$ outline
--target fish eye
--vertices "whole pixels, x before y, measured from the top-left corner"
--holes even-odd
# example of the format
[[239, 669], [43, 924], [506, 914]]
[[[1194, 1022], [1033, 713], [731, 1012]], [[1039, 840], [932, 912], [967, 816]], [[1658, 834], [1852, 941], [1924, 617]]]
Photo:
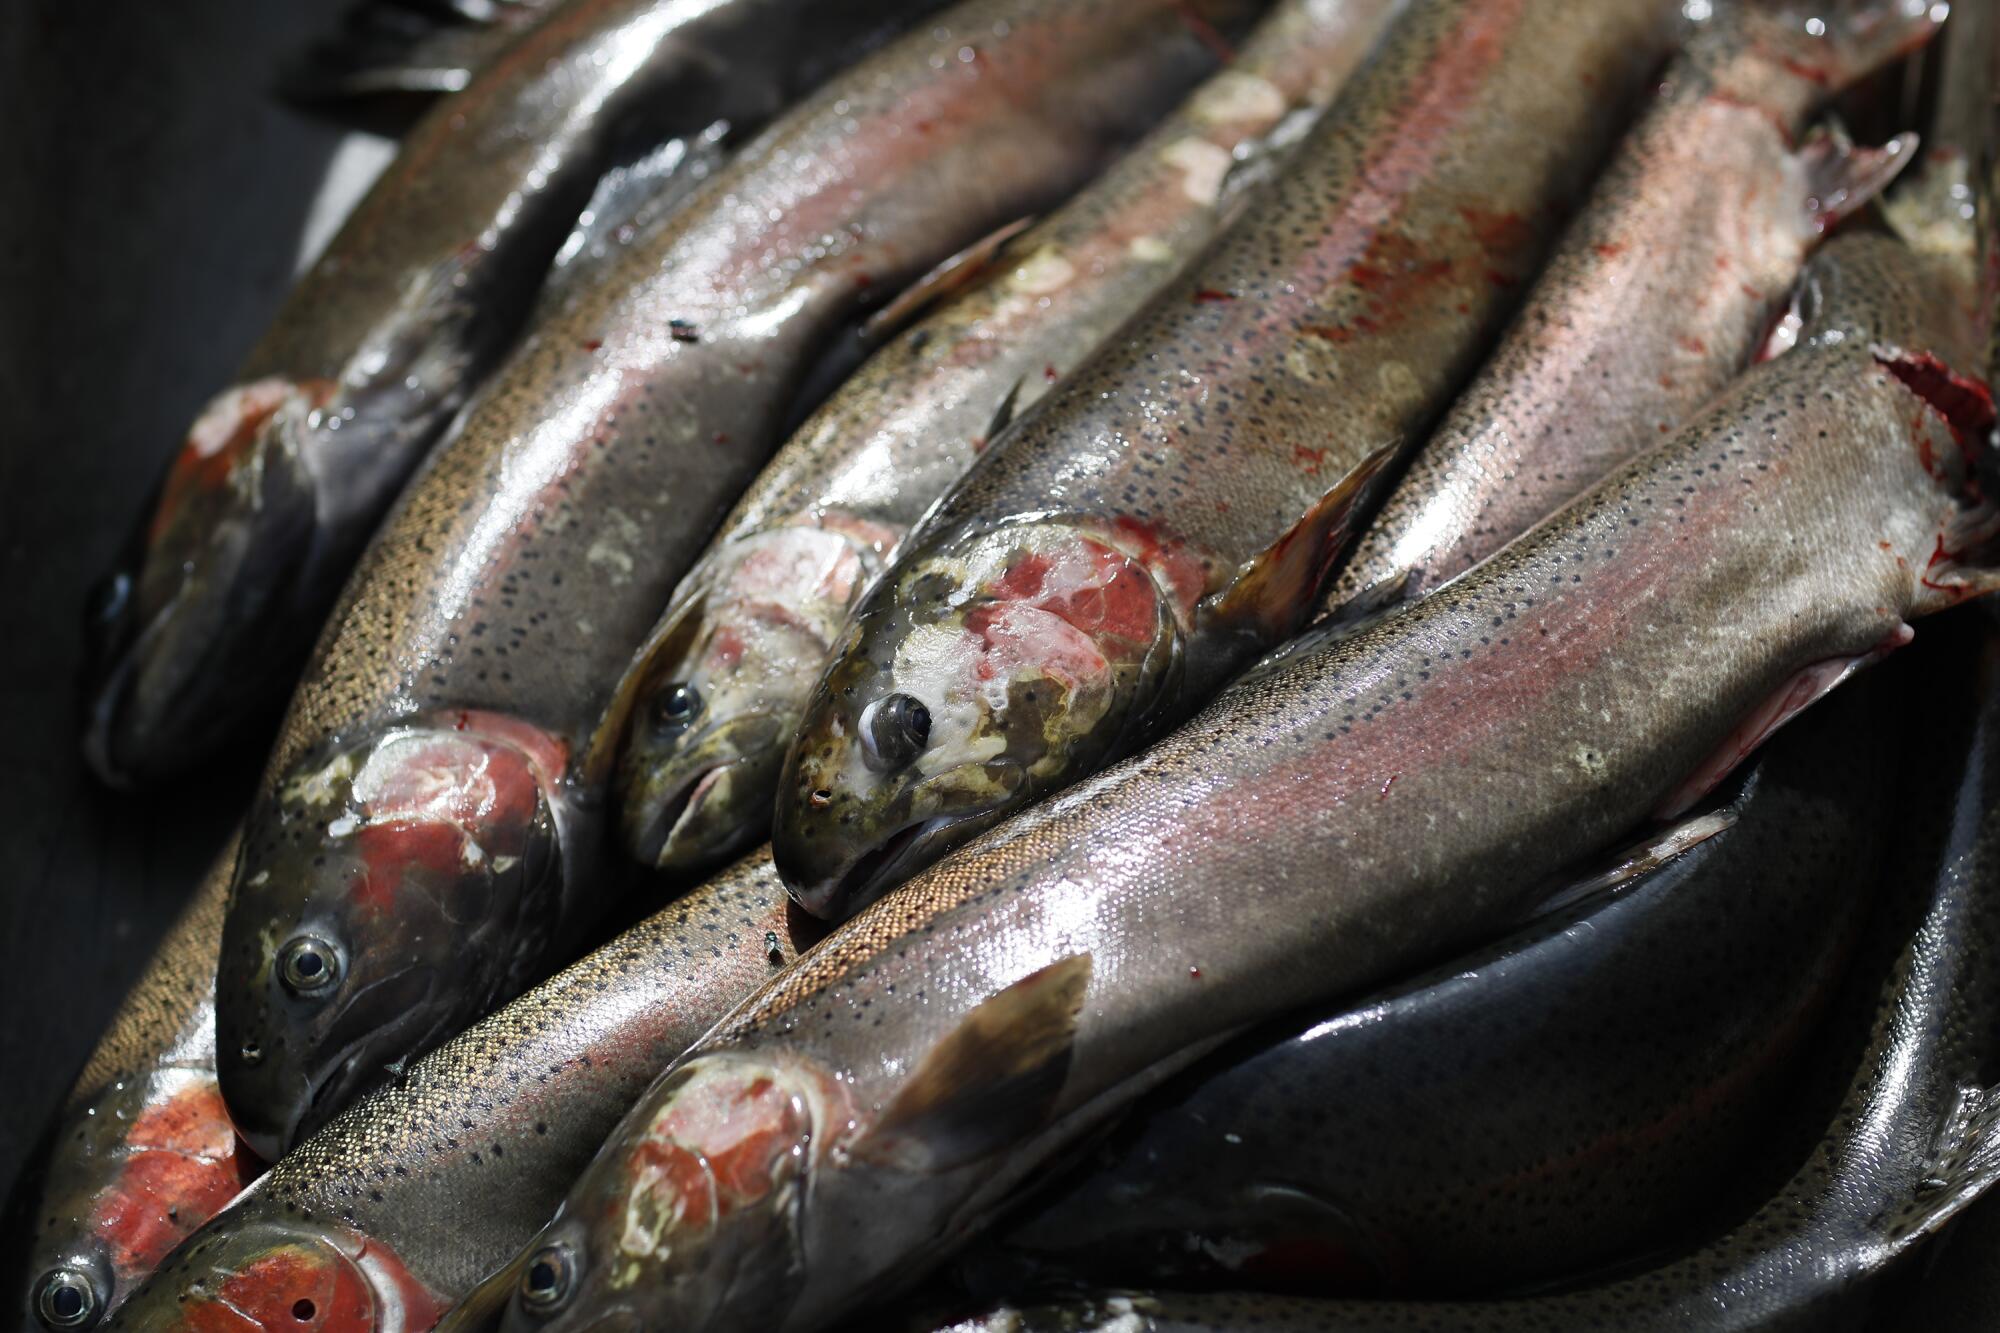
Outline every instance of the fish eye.
[[862, 719], [862, 730], [867, 742], [866, 750], [877, 766], [885, 768], [898, 767], [911, 761], [928, 746], [931, 720], [928, 708], [919, 700], [907, 694], [890, 694], [867, 708]]
[[520, 1282], [520, 1291], [523, 1303], [529, 1310], [541, 1313], [550, 1312], [562, 1306], [569, 1297], [573, 1281], [573, 1267], [567, 1246], [556, 1244], [544, 1247], [531, 1256]]
[[50, 1329], [72, 1330], [88, 1327], [95, 1323], [101, 1310], [101, 1302], [96, 1289], [85, 1275], [73, 1269], [57, 1268], [47, 1273], [40, 1282], [36, 1295], [36, 1309], [41, 1322]]
[[286, 989], [298, 995], [314, 994], [327, 988], [337, 980], [339, 969], [338, 953], [330, 943], [310, 935], [299, 935], [285, 944], [279, 955], [279, 976]]
[[656, 722], [664, 727], [683, 728], [690, 724], [701, 710], [703, 700], [695, 686], [682, 682], [674, 682], [655, 699], [654, 712]]

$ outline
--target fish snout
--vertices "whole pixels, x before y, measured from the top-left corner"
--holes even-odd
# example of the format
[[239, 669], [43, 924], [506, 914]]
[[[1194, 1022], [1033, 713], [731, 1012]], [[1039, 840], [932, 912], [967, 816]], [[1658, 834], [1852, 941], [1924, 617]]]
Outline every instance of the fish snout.
[[620, 778], [620, 830], [627, 848], [639, 863], [672, 872], [690, 872], [710, 868], [764, 835], [793, 716], [758, 712], [717, 719], [689, 735], [627, 748]]

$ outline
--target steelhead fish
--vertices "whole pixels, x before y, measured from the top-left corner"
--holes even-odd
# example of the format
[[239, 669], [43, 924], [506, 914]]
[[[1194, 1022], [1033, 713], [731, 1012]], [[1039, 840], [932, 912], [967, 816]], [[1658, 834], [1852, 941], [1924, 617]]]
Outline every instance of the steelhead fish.
[[1469, 372], [1676, 30], [1678, 6], [1648, 0], [1576, 6], [1545, 0], [1439, 0], [1407, 8], [1290, 163], [1277, 191], [981, 458], [906, 540], [894, 566], [859, 602], [812, 697], [781, 774], [773, 838], [776, 862], [804, 908], [837, 919], [1002, 816], [1103, 766], [1198, 707], [1224, 679], [1299, 626], [1386, 456], [1415, 440]]
[[447, 1307], [530, 1238], [618, 1119], [668, 1063], [740, 999], [798, 954], [781, 886], [765, 853], [746, 859], [431, 1053], [336, 1117], [174, 1253], [112, 1324], [153, 1333], [225, 1329], [273, 1333], [421, 1333]]
[[215, 1071], [214, 980], [226, 894], [237, 851], [233, 836], [157, 949], [80, 1074], [50, 1143], [31, 1221], [35, 1231], [17, 1306], [18, 1327], [68, 1330], [91, 1328], [119, 1305], [172, 1248], [241, 1191], [263, 1166], [238, 1139], [226, 1114]]
[[195, 420], [116, 568], [100, 586], [86, 617], [93, 651], [84, 750], [101, 778], [127, 786], [181, 773], [280, 704], [365, 540], [408, 476], [516, 334], [547, 268], [608, 166], [653, 142], [695, 136], [717, 119], [754, 126], [881, 38], [886, 27], [934, 8], [941, 0], [858, 0], [833, 6], [793, 0], [732, 0], [692, 6], [641, 0], [571, 0], [412, 129], [398, 155], [293, 292], [229, 386]]
[[635, 693], [618, 781], [624, 844], [639, 862], [677, 871], [698, 867], [766, 835], [780, 763], [831, 643], [855, 600], [928, 505], [972, 463], [999, 422], [1032, 404], [1199, 252], [1242, 191], [1224, 185], [1238, 155], [1303, 114], [1322, 111], [1402, 0], [1282, 0], [1230, 63], [1098, 181], [1011, 245], [1001, 275], [956, 297], [872, 356], [797, 432], [748, 490], [637, 656], [621, 692]]
[[1958, 370], [1981, 345], [1951, 285], [1965, 276], [1887, 236], [1854, 236], [1826, 247], [1809, 266], [1801, 345], [1756, 369], [1681, 432], [1467, 575], [1359, 631], [1324, 628], [1245, 675], [1195, 719], [1135, 758], [1023, 813], [838, 929], [674, 1064], [611, 1136], [543, 1234], [501, 1275], [509, 1328], [813, 1327], [919, 1276], [1052, 1161], [1148, 1089], [1248, 1026], [1379, 983], [1487, 935], [1525, 908], [1546, 878], [1654, 814], [1677, 815], [1785, 718], [1912, 633], [1906, 623], [1992, 586], [1983, 551], [2000, 518], [1969, 474], [1994, 415], [1985, 387]]
[[1950, 661], [1933, 656], [1902, 788], [1912, 796], [1896, 805], [1897, 867], [1862, 938], [1870, 942], [1818, 1060], [1834, 1078], [1831, 1097], [1819, 1097], [1820, 1073], [1803, 1079], [1800, 1119], [1817, 1112], [1815, 1141], [1800, 1145], [1796, 1171], [1739, 1222], [1673, 1261], [1558, 1293], [1484, 1302], [1341, 1302], [1241, 1293], [1069, 1297], [1031, 1310], [1007, 1310], [951, 1325], [953, 1333], [1051, 1333], [1086, 1330], [1122, 1333], [1205, 1333], [1254, 1327], [1276, 1333], [1430, 1330], [1434, 1333], [1517, 1333], [1595, 1328], [1706, 1332], [1843, 1327], [1857, 1311], [1855, 1292], [1984, 1195], [2000, 1172], [2000, 1090], [1986, 1084], [2000, 1020], [2000, 991], [1988, 963], [2000, 946], [2000, 657], [1989, 620], [1983, 648], [1954, 633]]
[[224, 938], [217, 1015], [222, 1085], [239, 1130], [271, 1155], [393, 1064], [438, 1042], [543, 975], [617, 894], [604, 821], [611, 748], [589, 743], [633, 652], [727, 508], [776, 444], [806, 372], [845, 343], [852, 320], [960, 248], [1080, 184], [1217, 62], [1203, 18], [1232, 31], [1250, 17], [1248, 0], [1088, 0], [976, 0], [841, 74], [741, 151], [658, 233], [624, 250], [542, 321], [401, 500], [350, 582], [296, 696], [250, 817]]
[[1832, 223], [1862, 207], [1914, 156], [1910, 137], [1858, 152], [1824, 129], [1796, 143], [1814, 109], [1843, 88], [1928, 39], [1938, 26], [1928, 9], [1883, 1], [1843, 9], [1831, 24], [1807, 23], [1810, 9], [1752, 4], [1724, 7], [1667, 72], [1658, 100], [1626, 140], [1498, 348], [1399, 481], [1334, 584], [1331, 601], [1364, 609], [1432, 589], [1490, 554], [1629, 458], [1673, 432], [1746, 366], [1813, 246]]
[[1885, 680], [1866, 680], [1778, 738], [1729, 804], [1696, 820], [1729, 825], [1608, 899], [1594, 897], [1494, 946], [1358, 1004], [1284, 1024], [1284, 1035], [1247, 1055], [1233, 1044], [1149, 1101], [1075, 1181], [985, 1249], [987, 1265], [1074, 1274], [1096, 1285], [1266, 1285], [1351, 1295], [1485, 1293], [1561, 1278], [1670, 1242], [1714, 1215], [1784, 1112], [1851, 954], [1867, 895], [1877, 884], [1902, 716]]

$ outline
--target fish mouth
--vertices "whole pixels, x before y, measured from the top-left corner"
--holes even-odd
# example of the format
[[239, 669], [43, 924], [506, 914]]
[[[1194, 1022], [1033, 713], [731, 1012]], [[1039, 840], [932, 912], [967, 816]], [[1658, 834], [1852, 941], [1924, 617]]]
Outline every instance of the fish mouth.
[[705, 799], [730, 772], [743, 766], [741, 758], [714, 761], [690, 773], [635, 833], [631, 848], [640, 863], [662, 869], [671, 868], [671, 854]]
[[905, 878], [911, 869], [922, 863], [925, 851], [941, 834], [971, 816], [938, 816], [908, 823], [855, 860], [840, 877], [793, 895], [813, 915], [831, 920], [842, 919], [860, 910]]
[[[339, 1113], [385, 1069], [373, 1059], [384, 1041], [432, 1022], [425, 1003], [432, 989], [433, 969], [422, 964], [400, 971], [359, 991], [326, 1026], [327, 1040], [345, 1038], [330, 1057], [319, 1064], [319, 1073], [301, 1073], [299, 1094], [269, 1126], [247, 1125], [237, 1116], [239, 1133], [262, 1159], [275, 1162], [294, 1145]], [[416, 1047], [398, 1040], [391, 1043], [396, 1049], [418, 1051]], [[376, 1021], [384, 1015], [394, 1015], [385, 1022]]]

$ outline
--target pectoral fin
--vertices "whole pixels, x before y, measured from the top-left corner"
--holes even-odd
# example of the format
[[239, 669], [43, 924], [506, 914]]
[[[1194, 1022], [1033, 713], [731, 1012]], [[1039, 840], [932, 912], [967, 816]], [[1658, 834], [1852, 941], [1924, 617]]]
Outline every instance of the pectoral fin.
[[1527, 919], [1535, 919], [1571, 909], [1583, 903], [1620, 894], [1686, 852], [1735, 825], [1738, 813], [1730, 807], [1697, 815], [1657, 831], [1612, 856], [1603, 868], [1566, 882], [1536, 903]]
[[1268, 645], [1286, 638], [1311, 614], [1328, 571], [1347, 545], [1348, 536], [1371, 483], [1396, 452], [1391, 445], [1371, 454], [1326, 492], [1299, 521], [1262, 552], [1244, 564], [1225, 588], [1205, 599], [1197, 611], [1197, 619], [1242, 631]]
[[1878, 148], [1856, 146], [1837, 126], [1817, 126], [1795, 153], [1804, 177], [1805, 197], [1800, 200], [1802, 225], [1807, 236], [1819, 236], [1867, 205], [1916, 157], [1917, 137], [1914, 133], [1899, 134]]
[[872, 343], [885, 339], [904, 327], [931, 305], [967, 287], [984, 275], [1010, 241], [1034, 223], [1034, 216], [1015, 219], [941, 262], [870, 317], [861, 329], [863, 340]]
[[1092, 971], [1092, 956], [1079, 953], [1044, 967], [979, 1004], [921, 1062], [879, 1120], [854, 1149], [855, 1157], [909, 1171], [940, 1171], [969, 1163], [1016, 1143], [1045, 1125], [1068, 1073], [1077, 1022]]

